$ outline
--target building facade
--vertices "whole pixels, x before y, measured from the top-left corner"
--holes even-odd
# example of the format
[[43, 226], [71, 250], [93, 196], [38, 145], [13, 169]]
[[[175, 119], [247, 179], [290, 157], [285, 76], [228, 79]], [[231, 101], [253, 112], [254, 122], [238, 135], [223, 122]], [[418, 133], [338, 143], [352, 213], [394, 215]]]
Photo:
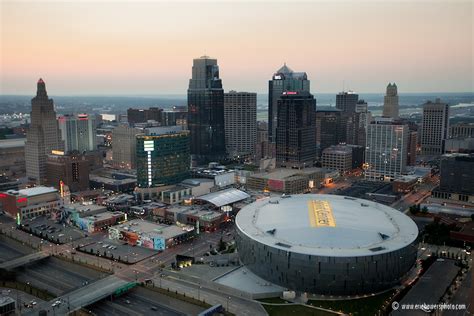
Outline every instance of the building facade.
[[19, 178], [24, 176], [26, 171], [25, 162], [25, 146], [26, 138], [20, 138], [18, 139], [12, 139], [0, 140], [0, 174], [14, 177]]
[[349, 113], [353, 113], [356, 111], [356, 107], [358, 100], [358, 94], [355, 93], [351, 91], [345, 91], [338, 93], [336, 96], [336, 108], [341, 110], [342, 112]]
[[317, 142], [319, 149], [319, 155], [321, 155], [323, 150], [333, 145], [336, 145], [343, 142], [345, 134], [345, 126], [343, 123], [342, 111], [333, 107], [322, 107], [317, 109], [316, 114], [316, 134]]
[[432, 191], [432, 197], [445, 200], [452, 200], [450, 201], [466, 204], [474, 204], [474, 154], [447, 154], [442, 156], [440, 166], [440, 183], [439, 187]]
[[450, 125], [449, 128], [449, 138], [474, 138], [474, 123], [457, 123], [459, 124]]
[[257, 94], [255, 93], [230, 91], [230, 92], [224, 94], [224, 107], [225, 129], [225, 137], [227, 154], [232, 158], [241, 157], [246, 157], [253, 158], [255, 155], [255, 150], [257, 138], [257, 117], [256, 108]]
[[371, 180], [391, 181], [399, 177], [405, 172], [407, 163], [408, 135], [409, 133], [407, 125], [402, 125], [391, 120], [391, 119], [375, 121], [368, 125], [367, 138], [367, 143], [365, 157], [365, 175], [366, 179]]
[[386, 89], [386, 94], [384, 97], [383, 115], [384, 117], [388, 117], [396, 119], [398, 119], [399, 115], [399, 99], [398, 95], [397, 86], [395, 83], [389, 83]]
[[77, 115], [68, 115], [60, 116], [58, 120], [62, 139], [64, 142], [64, 152], [78, 151], [80, 152], [89, 151], [97, 150], [96, 121], [95, 116], [90, 116], [87, 114], [79, 114]]
[[48, 155], [46, 170], [47, 170], [46, 181], [46, 185], [55, 187], [60, 190], [61, 182], [69, 187], [70, 192], [84, 191], [89, 189], [89, 174], [90, 170], [89, 165], [90, 163], [86, 156], [76, 151], [65, 154], [60, 153]]
[[144, 132], [140, 129], [128, 126], [129, 125], [120, 125], [113, 129], [112, 134], [112, 152], [113, 166], [119, 168], [132, 169], [136, 169], [136, 136]]
[[304, 72], [295, 72], [285, 64], [272, 76], [272, 80], [269, 81], [268, 120], [268, 134], [270, 143], [276, 143], [276, 132], [278, 120], [278, 101], [284, 92], [288, 91], [303, 92], [310, 92], [310, 82], [307, 78], [307, 74]]
[[50, 187], [39, 186], [20, 190], [9, 190], [0, 194], [0, 202], [5, 213], [14, 218], [22, 220], [50, 214], [54, 210], [59, 210], [63, 203], [57, 189]]
[[330, 169], [338, 170], [342, 174], [346, 174], [352, 170], [352, 149], [347, 146], [332, 146], [323, 150], [321, 162], [323, 167]]
[[278, 166], [297, 168], [311, 167], [315, 161], [317, 152], [316, 141], [316, 101], [310, 93], [306, 92], [286, 91], [282, 95], [278, 101], [278, 117], [276, 133], [276, 160]]
[[27, 139], [25, 145], [25, 151], [26, 173], [28, 178], [34, 181], [38, 184], [44, 183], [46, 174], [46, 165], [47, 155], [54, 150], [64, 150], [64, 143], [61, 138], [61, 134], [56, 117], [53, 100], [48, 98], [44, 81], [40, 78], [37, 84], [37, 95], [31, 100], [32, 108], [30, 117], [31, 121], [30, 126], [27, 132]]
[[145, 123], [150, 120], [154, 121], [161, 122], [163, 109], [161, 109], [156, 107], [152, 107], [148, 109], [139, 109], [129, 108], [127, 111], [127, 119], [129, 124], [133, 126], [134, 124], [139, 123]]
[[191, 161], [190, 152], [190, 138], [189, 131], [185, 130], [178, 126], [172, 127], [163, 127], [146, 129], [144, 135], [137, 136], [137, 145], [136, 150], [137, 154], [137, 181], [138, 187], [148, 188], [176, 184], [184, 180], [189, 177]]
[[436, 156], [444, 154], [445, 141], [448, 137], [449, 125], [449, 105], [440, 101], [441, 100], [437, 98], [435, 102], [429, 101], [423, 105], [423, 112], [421, 134], [421, 155], [428, 156]]
[[217, 60], [207, 56], [203, 56], [193, 60], [192, 77], [189, 82], [188, 97], [188, 128], [190, 131], [190, 147], [191, 153], [197, 162], [216, 161], [220, 160], [226, 157], [224, 122], [224, 92], [222, 86], [222, 82], [219, 76], [219, 68], [217, 64]]

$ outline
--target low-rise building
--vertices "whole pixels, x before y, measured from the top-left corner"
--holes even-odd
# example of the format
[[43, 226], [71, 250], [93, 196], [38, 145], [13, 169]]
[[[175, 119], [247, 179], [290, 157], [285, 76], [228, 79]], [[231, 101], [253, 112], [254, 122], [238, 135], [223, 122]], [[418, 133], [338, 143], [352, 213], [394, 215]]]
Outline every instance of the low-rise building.
[[335, 146], [333, 145], [323, 150], [322, 157], [322, 166], [326, 168], [338, 170], [341, 174], [346, 174], [352, 170], [352, 150], [350, 147], [342, 145], [340, 146]]
[[31, 188], [19, 190], [9, 190], [0, 194], [0, 202], [2, 205], [4, 211], [10, 216], [21, 220], [27, 218], [31, 218], [42, 215], [48, 215], [53, 210], [59, 209], [63, 203], [59, 195], [58, 190], [52, 187], [39, 186]]
[[113, 226], [126, 221], [126, 214], [118, 211], [112, 212], [106, 211], [108, 212], [104, 212], [84, 217], [80, 217], [79, 214], [75, 214], [75, 216], [72, 220], [75, 225], [81, 229], [90, 232], [90, 233], [95, 232], [103, 231], [108, 229], [108, 227]]
[[109, 238], [114, 239], [120, 239], [125, 241], [130, 244], [158, 250], [163, 250], [171, 247], [184, 241], [194, 237], [194, 229], [192, 226], [182, 225], [183, 226], [173, 225], [157, 224], [152, 222], [141, 220], [133, 220], [123, 224], [109, 228]]
[[161, 193], [160, 200], [165, 203], [168, 204], [175, 204], [180, 203], [191, 197], [191, 195], [192, 189], [188, 187], [180, 185], [177, 185], [170, 188], [160, 192]]
[[314, 188], [319, 188], [324, 181], [328, 170], [323, 168], [315, 168], [295, 169], [280, 168], [269, 171], [271, 172], [257, 173], [252, 175], [247, 178], [247, 187], [252, 190], [276, 192], [290, 194], [302, 193], [307, 192]]
[[1, 296], [0, 299], [0, 315], [13, 315], [15, 314], [16, 306], [16, 301], [12, 298], [8, 296]]
[[166, 222], [175, 222], [194, 226], [196, 229], [196, 231], [214, 231], [219, 228], [220, 224], [226, 220], [226, 214], [198, 207], [197, 205], [192, 207], [174, 207], [166, 209], [165, 218]]

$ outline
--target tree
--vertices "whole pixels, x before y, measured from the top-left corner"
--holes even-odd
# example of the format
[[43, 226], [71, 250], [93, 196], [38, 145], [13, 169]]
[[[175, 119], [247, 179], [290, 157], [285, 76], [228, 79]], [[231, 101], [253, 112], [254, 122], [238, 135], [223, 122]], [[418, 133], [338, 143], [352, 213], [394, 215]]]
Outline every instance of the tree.
[[224, 242], [222, 237], [221, 237], [219, 242], [218, 245], [218, 250], [221, 251], [225, 250], [226, 248], [226, 243]]
[[471, 220], [474, 221], [474, 214], [471, 214]]
[[425, 205], [421, 210], [423, 214], [424, 212], [424, 214], [428, 213], [428, 209]]

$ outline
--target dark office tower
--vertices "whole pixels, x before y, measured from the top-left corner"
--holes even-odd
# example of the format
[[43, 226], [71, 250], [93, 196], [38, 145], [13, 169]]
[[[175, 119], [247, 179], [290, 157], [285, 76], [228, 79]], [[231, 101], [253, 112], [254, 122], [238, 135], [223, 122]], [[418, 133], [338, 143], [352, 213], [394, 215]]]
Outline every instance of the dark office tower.
[[276, 157], [277, 165], [282, 167], [297, 168], [311, 167], [316, 159], [317, 148], [316, 147], [316, 101], [310, 93], [305, 91], [301, 92], [285, 91], [278, 101], [278, 116], [276, 134]]
[[89, 166], [90, 162], [85, 155], [80, 153], [76, 150], [65, 155], [60, 153], [52, 154], [48, 155], [46, 166], [47, 173], [46, 176], [46, 185], [53, 186], [59, 190], [61, 181], [68, 186], [71, 192], [83, 191], [89, 189], [89, 173], [90, 171]]
[[188, 93], [188, 127], [191, 137], [191, 152], [193, 159], [199, 163], [220, 160], [226, 157], [224, 125], [224, 93], [221, 80], [219, 77], [219, 68], [217, 64], [217, 60], [207, 56], [203, 56], [193, 60], [192, 79], [190, 79]]
[[346, 113], [353, 113], [356, 111], [356, 107], [358, 100], [358, 94], [355, 93], [351, 91], [346, 92], [344, 91], [336, 95], [336, 108], [341, 110]]
[[386, 117], [390, 117], [396, 119], [399, 117], [399, 100], [396, 83], [392, 83], [394, 84], [389, 83], [386, 90], [386, 94], [384, 98], [383, 116]]
[[148, 109], [137, 109], [129, 108], [127, 111], [127, 119], [128, 121], [132, 126], [137, 123], [145, 123], [150, 120], [161, 122], [163, 109], [161, 109], [156, 107], [152, 107]]
[[37, 84], [37, 95], [31, 100], [32, 108], [30, 116], [31, 120], [30, 126], [27, 132], [27, 140], [25, 144], [25, 152], [26, 172], [29, 179], [33, 180], [38, 184], [44, 184], [46, 173], [46, 164], [47, 156], [54, 150], [64, 150], [64, 143], [61, 138], [61, 133], [59, 129], [54, 108], [53, 100], [48, 98], [44, 81], [40, 78]]
[[273, 76], [269, 83], [269, 87], [268, 124], [269, 143], [275, 143], [276, 139], [277, 118], [278, 110], [278, 102], [283, 92], [288, 91], [301, 92], [305, 91], [309, 93], [310, 91], [310, 82], [307, 78], [307, 74], [304, 72], [295, 72], [288, 67], [287, 67], [285, 63]]
[[316, 131], [317, 143], [319, 146], [319, 151], [318, 153], [320, 157], [323, 151], [323, 150], [333, 145], [337, 145], [342, 142], [343, 138], [346, 134], [345, 129], [345, 125], [343, 124], [342, 111], [333, 107], [318, 107], [316, 114]]

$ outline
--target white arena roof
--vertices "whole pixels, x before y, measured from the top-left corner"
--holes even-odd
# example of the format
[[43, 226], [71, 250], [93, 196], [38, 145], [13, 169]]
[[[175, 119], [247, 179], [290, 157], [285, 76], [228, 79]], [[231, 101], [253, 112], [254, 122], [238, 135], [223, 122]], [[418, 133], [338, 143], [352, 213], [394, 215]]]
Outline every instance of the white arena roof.
[[215, 206], [219, 207], [240, 201], [246, 199], [250, 197], [250, 195], [240, 190], [233, 188], [215, 192], [200, 196], [197, 199], [206, 201], [215, 205]]
[[266, 245], [286, 251], [311, 255], [324, 256], [346, 257], [376, 255], [404, 248], [415, 240], [418, 234], [418, 229], [415, 223], [406, 215], [388, 206], [366, 200], [334, 195], [314, 194], [304, 194], [278, 198], [270, 198], [253, 203], [241, 209], [237, 216], [236, 221], [238, 229], [251, 238]]

